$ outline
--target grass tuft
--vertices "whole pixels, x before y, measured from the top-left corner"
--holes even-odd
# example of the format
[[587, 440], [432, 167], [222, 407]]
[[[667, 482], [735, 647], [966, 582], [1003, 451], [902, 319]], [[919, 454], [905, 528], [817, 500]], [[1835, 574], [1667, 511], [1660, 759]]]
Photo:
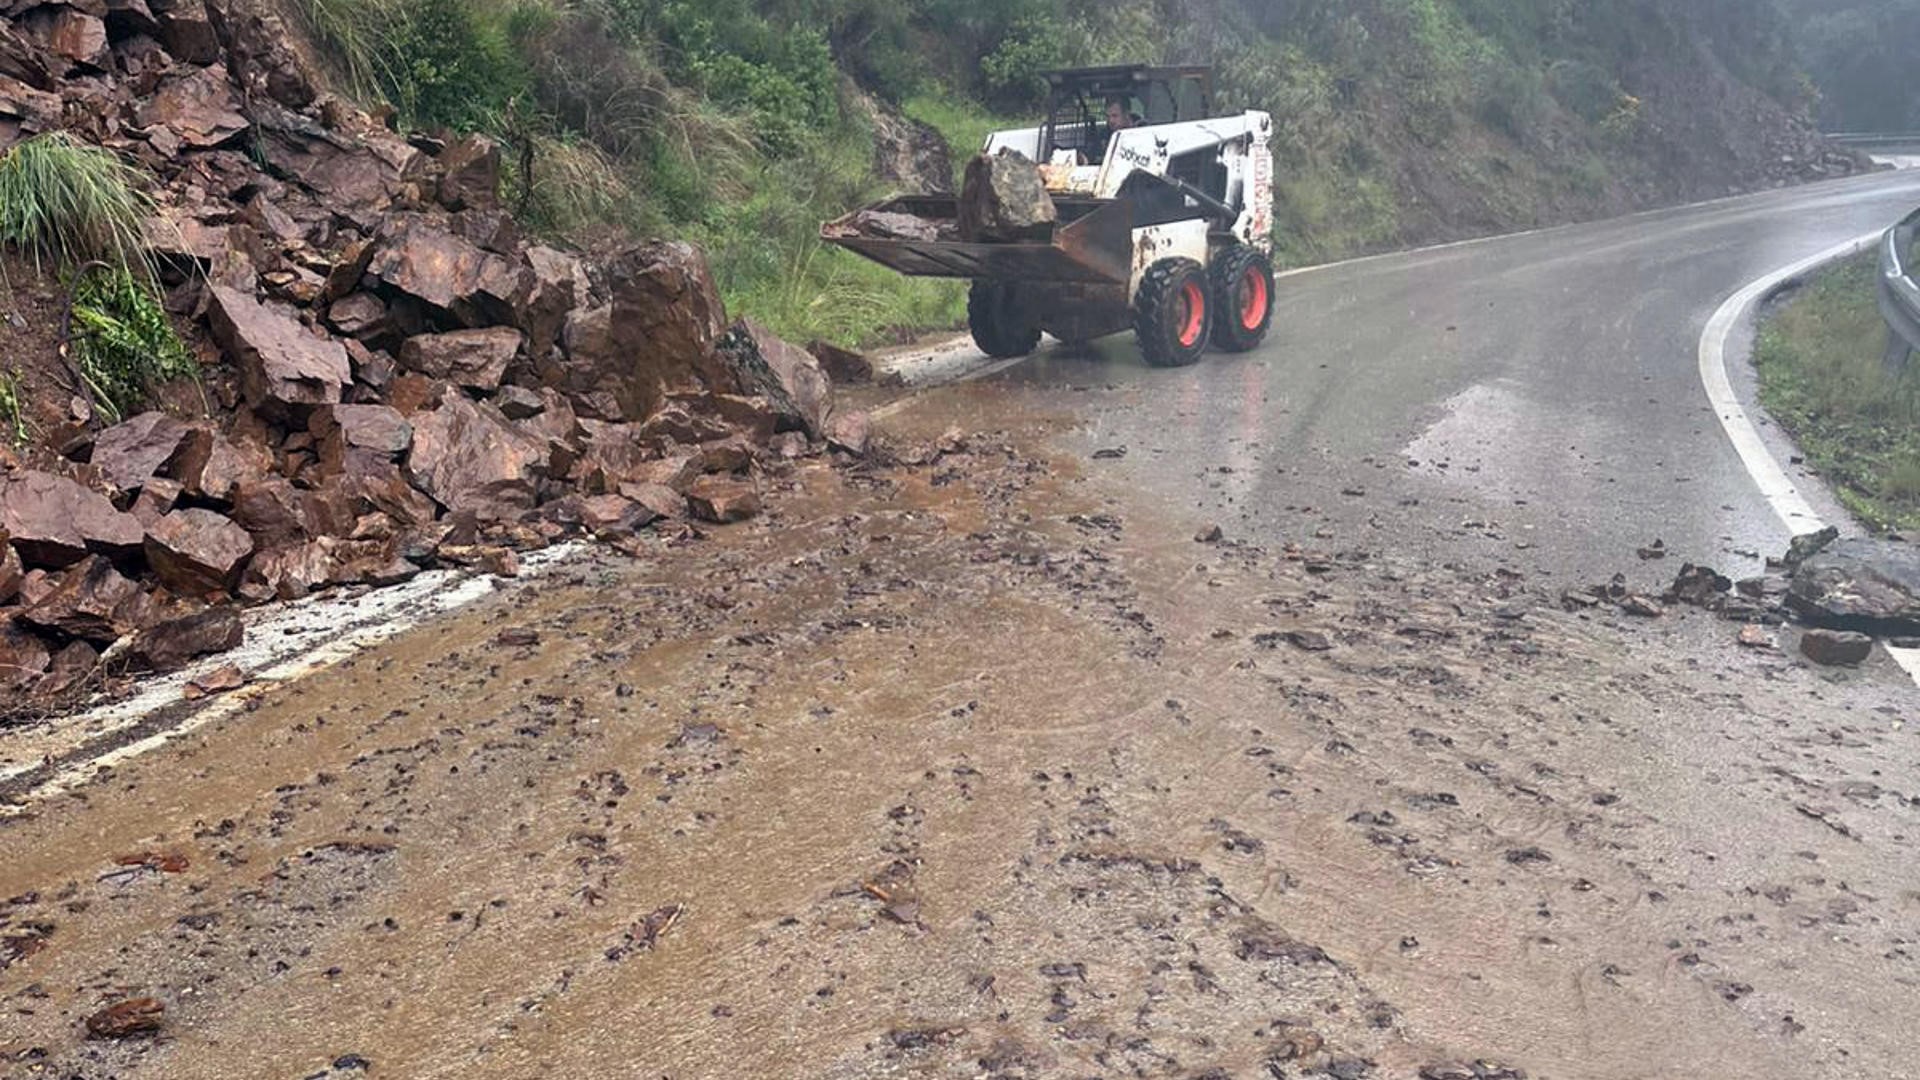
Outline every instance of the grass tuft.
[[26, 418], [21, 386], [17, 371], [0, 371], [0, 434], [16, 447], [25, 445], [31, 434], [31, 429]]
[[108, 150], [83, 144], [64, 132], [52, 132], [24, 140], [0, 156], [0, 242], [30, 254], [38, 270], [44, 261], [69, 268], [94, 259], [153, 278], [144, 235], [144, 221], [154, 207], [144, 190], [145, 175]]

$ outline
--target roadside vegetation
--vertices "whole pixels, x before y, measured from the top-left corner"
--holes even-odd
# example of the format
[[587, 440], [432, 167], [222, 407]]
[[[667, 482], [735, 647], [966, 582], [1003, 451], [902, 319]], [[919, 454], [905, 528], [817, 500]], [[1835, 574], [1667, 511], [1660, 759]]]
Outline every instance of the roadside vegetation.
[[1877, 256], [1869, 253], [1827, 270], [1781, 304], [1763, 325], [1755, 351], [1762, 404], [1794, 437], [1812, 465], [1830, 482], [1847, 508], [1870, 527], [1879, 530], [1920, 528], [1920, 367], [1890, 374], [1882, 362], [1887, 330], [1878, 310], [1876, 294]]
[[[59, 278], [71, 294], [69, 359], [96, 411], [110, 423], [120, 420], [143, 401], [156, 382], [197, 376], [197, 364], [169, 320], [159, 297], [157, 275], [145, 242], [144, 223], [154, 208], [145, 192], [146, 177], [107, 149], [86, 145], [58, 131], [23, 141], [0, 156], [0, 246], [13, 250], [42, 273]], [[28, 423], [19, 379], [11, 373], [0, 374], [0, 422], [11, 441], [25, 441]]]
[[870, 104], [936, 129], [962, 162], [994, 126], [1034, 117], [1042, 89], [1034, 74], [1051, 67], [1128, 62], [1207, 62], [1217, 67], [1223, 106], [1264, 108], [1274, 114], [1279, 261], [1298, 265], [1416, 241], [1624, 208], [1660, 158], [1657, 107], [1694, 108], [1630, 83], [1652, 70], [1690, 71], [1706, 46], [1738, 77], [1783, 101], [1801, 94], [1770, 5], [1760, 0], [1302, 0], [1284, 5], [1245, 0], [683, 0], [289, 0], [333, 63], [340, 83], [363, 100], [391, 102], [406, 125], [489, 132], [508, 147], [508, 197], [536, 232], [584, 245], [617, 233], [678, 235], [704, 244], [728, 299], [787, 336], [861, 344], [960, 319], [961, 291], [954, 283], [907, 280], [817, 243], [818, 222], [885, 193], [875, 176]]

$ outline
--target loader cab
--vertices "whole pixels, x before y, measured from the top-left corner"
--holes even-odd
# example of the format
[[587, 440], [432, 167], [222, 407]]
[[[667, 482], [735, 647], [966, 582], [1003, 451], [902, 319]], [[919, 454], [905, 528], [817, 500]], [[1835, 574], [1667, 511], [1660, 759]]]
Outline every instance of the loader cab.
[[1112, 134], [1105, 115], [1108, 98], [1124, 98], [1143, 125], [1160, 125], [1208, 118], [1213, 104], [1212, 72], [1207, 67], [1160, 67], [1129, 65], [1061, 70], [1044, 73], [1049, 89], [1046, 118], [1040, 131], [1041, 162], [1050, 161], [1059, 150], [1074, 150], [1085, 165], [1102, 165]]

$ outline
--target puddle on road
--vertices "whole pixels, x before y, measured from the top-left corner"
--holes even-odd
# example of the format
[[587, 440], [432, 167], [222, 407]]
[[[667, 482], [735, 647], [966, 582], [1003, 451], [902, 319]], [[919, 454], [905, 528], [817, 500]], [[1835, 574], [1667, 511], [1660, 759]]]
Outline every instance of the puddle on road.
[[[1145, 500], [1020, 449], [1059, 427], [1000, 388], [956, 387], [893, 426], [920, 439], [955, 412], [1013, 429], [924, 467], [839, 473], [808, 467], [768, 520], [634, 562], [602, 556], [300, 682], [1, 831], [0, 1075], [109, 1077], [401, 1076], [1415, 1077], [1423, 1066], [1481, 1058], [1553, 1077], [1694, 1076], [1703, 1060], [1745, 1078], [1897, 1074], [1918, 1005], [1899, 990], [1917, 880], [1903, 817], [1919, 788], [1869, 687], [1821, 684], [1744, 655], [1692, 671], [1651, 671], [1634, 637], [1575, 623], [1511, 577], [1397, 564], [1387, 555], [1204, 544]], [[84, 1042], [80, 1020], [120, 993], [159, 996], [168, 1010], [159, 1041]], [[181, 873], [115, 866], [116, 856], [148, 850], [186, 858]], [[1822, 694], [1835, 726], [1805, 717], [1808, 690]]]

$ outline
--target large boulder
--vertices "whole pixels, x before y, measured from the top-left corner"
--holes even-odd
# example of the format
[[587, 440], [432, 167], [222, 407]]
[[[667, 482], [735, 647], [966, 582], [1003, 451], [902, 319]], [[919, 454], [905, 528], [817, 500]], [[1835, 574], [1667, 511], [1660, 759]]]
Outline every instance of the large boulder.
[[588, 307], [589, 299], [585, 268], [578, 258], [549, 247], [535, 246], [527, 249], [525, 257], [535, 281], [534, 291], [524, 311], [520, 327], [529, 337], [529, 354], [537, 358], [546, 357], [559, 342], [570, 312]]
[[780, 417], [780, 430], [803, 430], [811, 436], [824, 436], [832, 406], [832, 387], [816, 356], [781, 339], [750, 319], [741, 319], [730, 331], [719, 349], [733, 371], [734, 380], [745, 392], [765, 397]]
[[1892, 541], [1865, 539], [1840, 540], [1800, 562], [1794, 573], [1787, 601], [1807, 622], [1834, 629], [1893, 635], [1920, 635], [1920, 547]]
[[313, 437], [324, 475], [337, 475], [342, 471], [346, 457], [352, 451], [365, 451], [390, 460], [406, 452], [412, 441], [412, 426], [398, 410], [380, 404], [350, 404], [320, 407], [310, 417], [308, 430]]
[[508, 258], [482, 250], [420, 214], [395, 215], [382, 229], [380, 246], [370, 263], [367, 271], [388, 288], [412, 296], [466, 326], [479, 327], [517, 323], [516, 315], [531, 297], [536, 284], [531, 270]]
[[139, 585], [120, 574], [107, 559], [92, 555], [86, 561], [62, 573], [50, 591], [22, 611], [19, 617], [28, 624], [66, 636], [101, 644], [112, 642], [141, 628], [151, 617], [152, 601]]
[[271, 470], [272, 458], [263, 446], [231, 440], [203, 423], [189, 428], [167, 468], [168, 475], [182, 486], [184, 493], [199, 498], [225, 502], [231, 499], [235, 486], [243, 480], [254, 479]]
[[974, 242], [1017, 242], [1047, 239], [1058, 213], [1035, 164], [1017, 151], [1004, 150], [996, 155], [978, 154], [967, 165], [958, 206], [958, 226], [962, 239]]
[[447, 392], [439, 408], [414, 416], [414, 440], [406, 465], [414, 484], [450, 512], [468, 512], [481, 520], [513, 520], [534, 507], [549, 458], [545, 442], [519, 430], [492, 406], [472, 402], [456, 392]]
[[104, 496], [63, 477], [36, 471], [26, 471], [0, 481], [0, 529], [10, 536], [13, 547], [28, 565], [55, 568], [72, 566], [92, 552], [118, 559], [130, 557], [140, 550], [146, 532], [136, 517], [120, 511]]
[[[288, 122], [263, 126], [258, 144], [260, 152], [275, 171], [290, 178], [322, 200], [331, 211], [369, 233], [379, 227], [384, 216], [410, 193], [427, 174], [431, 159], [392, 132], [368, 131], [351, 138], [333, 130]], [[356, 284], [374, 252], [372, 245], [348, 249], [351, 257], [342, 259], [337, 273], [329, 273], [329, 293], [342, 296]]]
[[130, 659], [157, 672], [169, 672], [179, 670], [198, 657], [225, 652], [238, 647], [244, 641], [244, 626], [238, 611], [227, 605], [219, 605], [191, 614], [163, 620], [139, 632], [132, 641], [129, 652]]
[[238, 363], [243, 394], [258, 412], [278, 418], [295, 417], [314, 406], [340, 402], [345, 387], [352, 381], [352, 368], [347, 352], [339, 342], [311, 334], [292, 316], [270, 309], [234, 289], [216, 285], [210, 288], [209, 321], [215, 339]]
[[520, 331], [507, 327], [492, 327], [415, 336], [402, 345], [399, 359], [401, 368], [470, 389], [490, 391], [499, 387], [508, 367], [520, 352], [525, 340]]
[[193, 68], [165, 82], [157, 92], [138, 108], [137, 119], [143, 128], [166, 128], [185, 148], [208, 149], [227, 143], [248, 129], [249, 125], [223, 66], [215, 65], [207, 68]]
[[149, 564], [162, 584], [182, 596], [229, 592], [238, 583], [245, 561], [254, 551], [253, 539], [245, 529], [222, 515], [203, 509], [177, 509], [159, 518], [148, 530], [145, 548]]
[[176, 0], [176, 2], [156, 5], [156, 20], [160, 24], [162, 40], [168, 52], [178, 59], [190, 64], [209, 65], [219, 61], [221, 54], [221, 46], [207, 9], [205, 0]]
[[231, 519], [251, 535], [257, 549], [277, 548], [306, 541], [311, 535], [306, 509], [300, 493], [289, 481], [278, 475], [263, 474], [242, 479], [234, 485], [231, 494]]
[[738, 391], [733, 374], [714, 349], [726, 327], [724, 307], [703, 254], [690, 244], [659, 241], [628, 250], [612, 260], [606, 268], [612, 303], [596, 312], [577, 312], [567, 321], [564, 356], [535, 356], [543, 383], [561, 390], [584, 412], [609, 421], [646, 420], [674, 390]]
[[157, 474], [178, 451], [190, 430], [186, 423], [160, 412], [146, 412], [100, 432], [96, 437], [90, 462], [110, 484], [122, 492], [136, 490]]

